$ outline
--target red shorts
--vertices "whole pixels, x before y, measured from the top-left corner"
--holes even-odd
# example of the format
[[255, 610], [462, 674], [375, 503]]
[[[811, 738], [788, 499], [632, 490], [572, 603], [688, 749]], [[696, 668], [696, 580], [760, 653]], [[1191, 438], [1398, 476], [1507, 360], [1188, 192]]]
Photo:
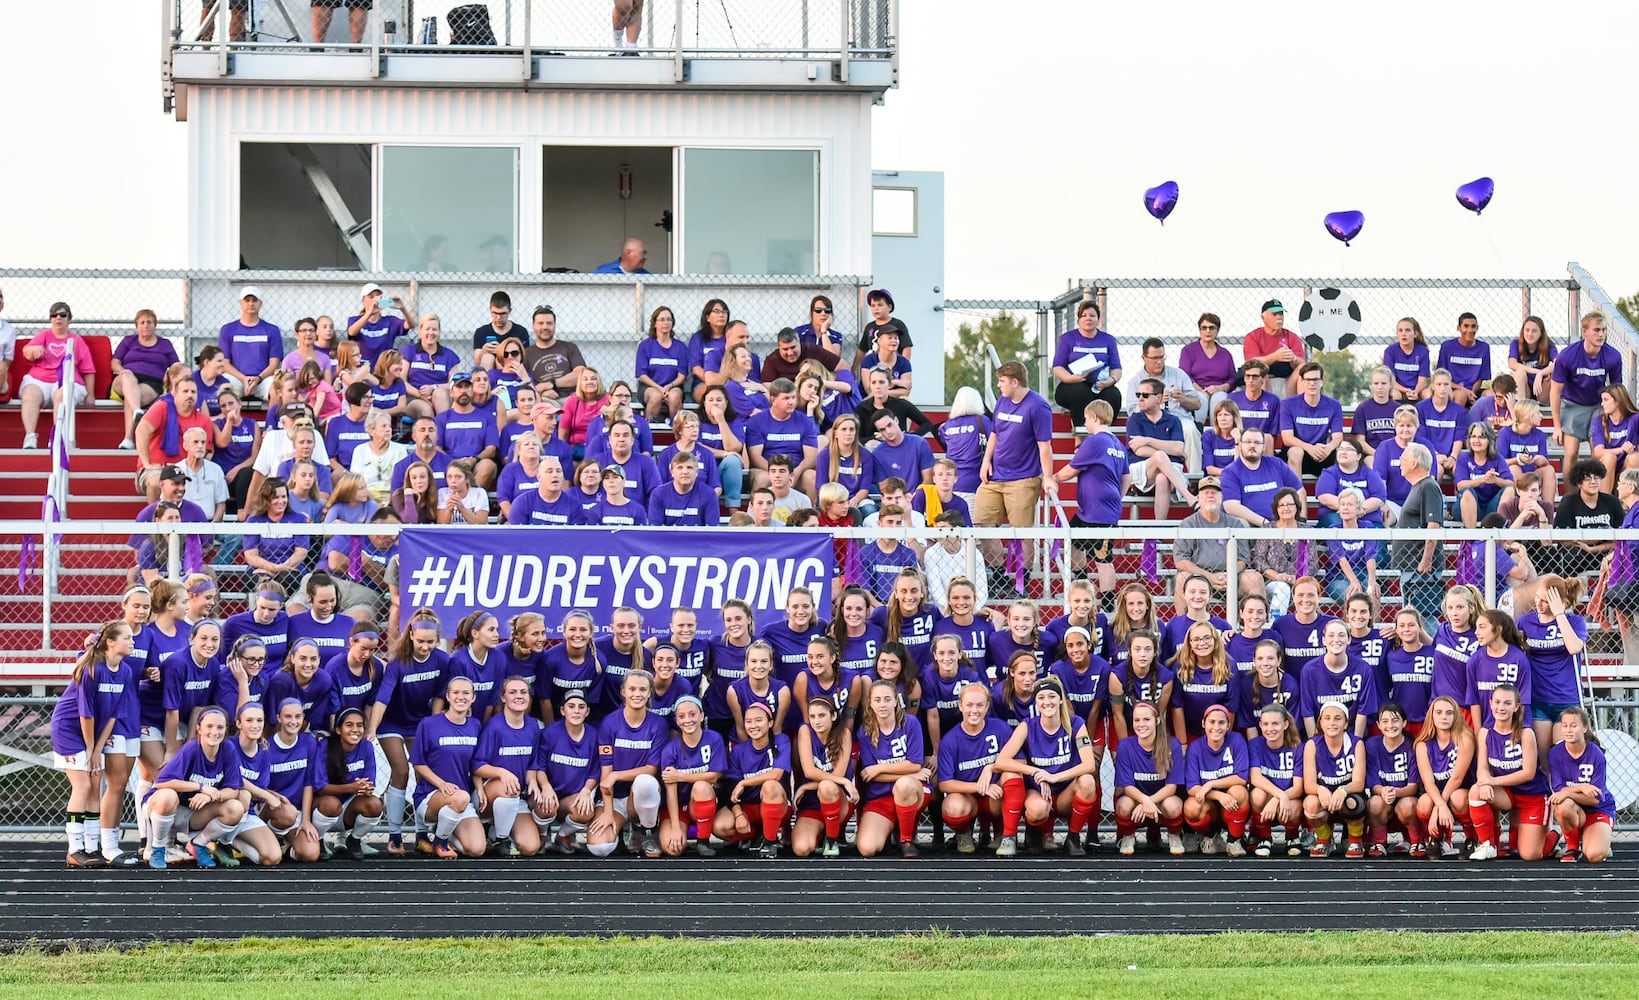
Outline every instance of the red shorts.
[[1614, 827], [1614, 822], [1613, 817], [1608, 814], [1601, 812], [1590, 812], [1586, 814], [1584, 823], [1582, 829], [1586, 830], [1590, 826], [1602, 823], [1609, 827]]
[[1512, 806], [1510, 813], [1514, 821], [1522, 825], [1547, 826], [1547, 797], [1543, 795], [1533, 795], [1521, 793], [1511, 793], [1510, 797]]
[[[875, 814], [890, 820], [896, 820], [896, 808], [892, 794], [888, 794], [866, 802], [861, 811], [861, 815]], [[925, 789], [921, 804], [917, 807], [919, 812], [927, 808], [931, 799], [931, 793]]]

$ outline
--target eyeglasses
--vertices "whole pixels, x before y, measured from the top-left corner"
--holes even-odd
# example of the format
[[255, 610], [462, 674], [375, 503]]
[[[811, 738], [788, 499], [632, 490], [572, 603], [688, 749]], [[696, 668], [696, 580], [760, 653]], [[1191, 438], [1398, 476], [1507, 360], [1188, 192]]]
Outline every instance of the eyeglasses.
[[251, 664], [265, 664], [266, 660], [266, 657], [240, 657], [241, 662], [248, 665]]
[[70, 318], [70, 313], [63, 311], [57, 311], [55, 312], [51, 312], [49, 318], [54, 319], [62, 318], [65, 319]]
[[831, 315], [833, 314], [833, 309], [821, 307], [816, 307], [811, 311], [816, 314]]
[[1157, 393], [1147, 392], [1139, 392], [1135, 394], [1137, 398], [1141, 399], [1152, 398], [1158, 395]]
[[1165, 353], [1159, 355], [1149, 354], [1144, 355], [1144, 361], [1165, 361]]
[[1203, 331], [1208, 330], [1217, 330], [1220, 328], [1214, 324], [1203, 324], [1198, 328]]
[[1214, 637], [1210, 635], [1198, 635], [1190, 637], [1189, 642], [1193, 644], [1198, 643], [1205, 643], [1209, 644], [1213, 642]]
[[1318, 383], [1323, 381], [1322, 376], [1306, 376], [1301, 381]]

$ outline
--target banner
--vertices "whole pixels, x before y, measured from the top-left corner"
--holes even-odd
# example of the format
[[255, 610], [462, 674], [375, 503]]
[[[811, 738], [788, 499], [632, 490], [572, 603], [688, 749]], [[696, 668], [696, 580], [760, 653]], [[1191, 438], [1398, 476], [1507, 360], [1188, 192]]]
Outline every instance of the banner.
[[628, 605], [643, 615], [646, 637], [667, 633], [672, 609], [685, 606], [697, 611], [701, 636], [721, 633], [720, 609], [727, 599], [738, 598], [752, 605], [757, 628], [784, 615], [787, 594], [798, 586], [812, 590], [819, 608], [830, 607], [829, 585], [835, 573], [833, 541], [827, 532], [780, 528], [759, 530], [731, 529], [544, 527], [405, 527], [399, 537], [399, 578], [402, 621], [416, 608], [432, 608], [439, 616], [445, 635], [453, 635], [459, 621], [476, 609], [488, 610], [500, 617], [504, 634], [509, 617], [530, 611], [544, 614], [549, 632], [555, 637], [565, 613], [573, 609], [589, 612], [603, 634], [614, 610]]

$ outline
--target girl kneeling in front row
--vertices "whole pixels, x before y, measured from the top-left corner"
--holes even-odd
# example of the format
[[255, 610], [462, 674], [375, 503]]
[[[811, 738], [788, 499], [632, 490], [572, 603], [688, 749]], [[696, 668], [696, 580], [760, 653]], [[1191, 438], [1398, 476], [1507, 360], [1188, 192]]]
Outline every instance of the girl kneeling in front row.
[[1132, 736], [1119, 742], [1116, 758], [1117, 797], [1115, 807], [1119, 854], [1130, 855], [1134, 852], [1136, 831], [1139, 825], [1152, 824], [1166, 828], [1170, 853], [1177, 856], [1185, 853], [1181, 835], [1183, 806], [1179, 793], [1184, 783], [1184, 755], [1178, 741], [1167, 734], [1160, 706], [1144, 699], [1131, 707]]
[[161, 767], [147, 799], [151, 830], [150, 866], [161, 871], [166, 867], [166, 850], [177, 824], [188, 838], [185, 847], [202, 868], [216, 867], [208, 846], [213, 840], [228, 839], [244, 815], [244, 806], [238, 794], [242, 781], [234, 748], [226, 744], [228, 721], [224, 710], [212, 705], [198, 713], [192, 737], [169, 762]]
[[1566, 841], [1566, 850], [1561, 862], [1572, 863], [1585, 858], [1589, 863], [1600, 863], [1609, 856], [1615, 804], [1606, 780], [1606, 759], [1601, 746], [1592, 733], [1592, 726], [1586, 712], [1581, 707], [1570, 707], [1561, 712], [1560, 725], [1564, 739], [1549, 751], [1549, 775], [1552, 793], [1550, 800]]
[[1310, 857], [1325, 857], [1330, 847], [1334, 819], [1342, 819], [1346, 824], [1349, 837], [1346, 857], [1357, 858], [1365, 856], [1362, 841], [1366, 811], [1365, 785], [1366, 765], [1363, 741], [1347, 730], [1350, 712], [1337, 702], [1327, 702], [1319, 711], [1318, 725], [1321, 731], [1305, 745], [1304, 775], [1305, 791], [1304, 814], [1317, 843], [1310, 849]]

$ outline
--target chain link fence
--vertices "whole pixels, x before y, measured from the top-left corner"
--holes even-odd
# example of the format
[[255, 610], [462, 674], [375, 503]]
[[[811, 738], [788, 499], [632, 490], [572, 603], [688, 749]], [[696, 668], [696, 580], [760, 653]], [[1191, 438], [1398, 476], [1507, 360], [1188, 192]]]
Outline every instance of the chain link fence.
[[[578, 345], [588, 365], [600, 370], [606, 384], [617, 379], [632, 381], [637, 344], [645, 337], [653, 310], [663, 306], [674, 311], [677, 339], [685, 341], [701, 326], [705, 304], [718, 297], [728, 303], [732, 319], [748, 323], [753, 351], [764, 358], [774, 349], [776, 332], [808, 322], [811, 297], [827, 295], [836, 311], [832, 322], [851, 342], [869, 318], [862, 299], [867, 279], [851, 277], [644, 276], [641, 281], [619, 276], [458, 274], [442, 275], [312, 271], [124, 271], [0, 269], [0, 288], [5, 294], [5, 316], [25, 338], [46, 327], [50, 303], [64, 300], [73, 308], [75, 332], [108, 337], [114, 345], [133, 332], [136, 311], [149, 308], [157, 314], [159, 335], [170, 339], [183, 359], [191, 363], [203, 347], [217, 344], [221, 325], [239, 319], [239, 290], [252, 284], [262, 292], [261, 318], [281, 327], [287, 351], [295, 349], [294, 326], [300, 318], [326, 319], [343, 337], [350, 318], [359, 315], [362, 284], [380, 283], [388, 300], [398, 295], [415, 318], [435, 313], [440, 319], [442, 343], [470, 364], [474, 331], [490, 324], [490, 295], [504, 290], [512, 301], [511, 320], [528, 331], [535, 306], [548, 305], [557, 315], [557, 338]], [[413, 344], [413, 329], [398, 344], [406, 353]], [[383, 312], [397, 315], [386, 300]]]
[[[267, 527], [239, 524], [143, 526], [114, 522], [71, 522], [62, 526], [6, 521], [0, 529], [0, 739], [0, 837], [48, 833], [58, 819], [67, 784], [50, 766], [49, 719], [56, 696], [89, 632], [120, 615], [119, 596], [136, 573], [136, 556], [128, 542], [147, 540], [157, 530], [164, 563], [177, 577], [189, 567], [189, 538], [198, 538], [205, 571], [218, 586], [213, 598], [198, 598], [197, 616], [226, 617], [246, 610], [252, 575], [222, 541]], [[1249, 551], [1256, 539], [1278, 533], [1248, 529], [1225, 532], [1137, 524], [1110, 529], [1007, 529], [837, 529], [839, 582], [872, 586], [868, 554], [885, 534], [897, 534], [926, 548], [920, 561], [939, 594], [944, 582], [959, 574], [980, 581], [980, 601], [1002, 611], [1018, 596], [1035, 600], [1045, 621], [1062, 615], [1068, 584], [1082, 572], [1072, 542], [1104, 537], [1114, 540], [1118, 588], [1138, 581], [1151, 595], [1162, 620], [1173, 616], [1173, 547], [1180, 538], [1228, 538], [1230, 559]], [[1620, 824], [1627, 830], [1639, 828], [1639, 679], [1639, 661], [1623, 655], [1620, 639], [1632, 630], [1601, 625], [1611, 606], [1607, 599], [1604, 610], [1584, 603], [1570, 609], [1588, 617], [1589, 642], [1583, 669], [1583, 698], [1594, 715], [1610, 759], [1610, 784], [1618, 799]], [[1509, 583], [1498, 573], [1508, 545], [1527, 535], [1501, 531], [1379, 531], [1373, 535], [1390, 542], [1438, 537], [1444, 558], [1439, 591], [1450, 588], [1460, 577], [1465, 547], [1492, 582], [1479, 584], [1488, 603], [1526, 612], [1525, 603], [1503, 601]], [[329, 538], [394, 532], [397, 526], [305, 525], [315, 551]], [[1403, 583], [1391, 568], [1379, 572], [1383, 593], [1379, 625], [1387, 624], [1406, 602]], [[1336, 531], [1300, 529], [1279, 535], [1282, 539], [1308, 541], [1318, 552]], [[1236, 583], [1213, 601], [1212, 611], [1236, 625]], [[1560, 532], [1550, 537], [1561, 542], [1609, 539], [1609, 532]], [[541, 553], [556, 551], [550, 529], [534, 529]], [[1619, 532], [1619, 544], [1639, 546], [1639, 531]], [[1145, 566], [1145, 542], [1153, 544], [1155, 565]], [[379, 606], [383, 620], [392, 606], [384, 594]], [[40, 532], [67, 530], [57, 543]], [[1311, 572], [1322, 576], [1325, 567], [1318, 554]], [[1338, 613], [1333, 602], [1323, 601], [1322, 613]], [[455, 532], [486, 528], [448, 528], [457, 547]], [[1527, 541], [1547, 541], [1550, 535], [1540, 532]]]

